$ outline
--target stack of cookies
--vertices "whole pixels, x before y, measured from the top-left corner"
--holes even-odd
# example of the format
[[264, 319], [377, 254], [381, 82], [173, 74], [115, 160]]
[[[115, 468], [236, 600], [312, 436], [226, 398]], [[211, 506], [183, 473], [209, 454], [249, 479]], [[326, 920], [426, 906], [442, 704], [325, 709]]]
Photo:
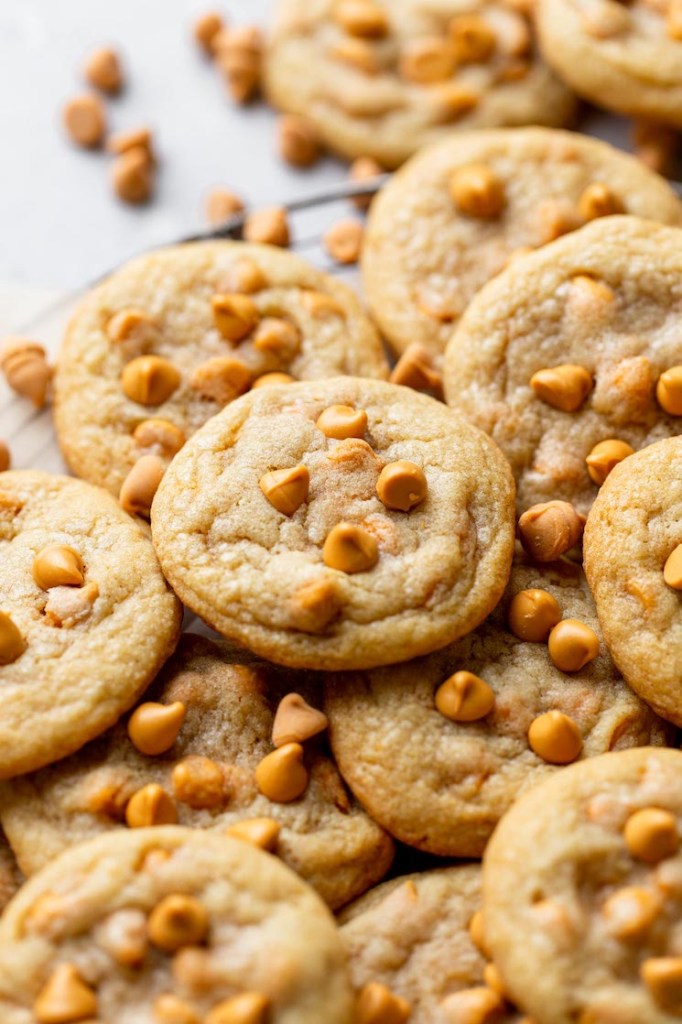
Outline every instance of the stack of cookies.
[[53, 381], [56, 435], [73, 477], [26, 469], [0, 473], [0, 779], [0, 900], [0, 1020], [9, 1024], [673, 1024], [682, 1017], [682, 753], [677, 751], [682, 660], [682, 204], [664, 181], [633, 158], [595, 140], [548, 128], [479, 130], [436, 142], [409, 161], [372, 203], [361, 261], [370, 319], [352, 290], [286, 251], [244, 242], [200, 243], [162, 250], [127, 264], [88, 295], [69, 324]]

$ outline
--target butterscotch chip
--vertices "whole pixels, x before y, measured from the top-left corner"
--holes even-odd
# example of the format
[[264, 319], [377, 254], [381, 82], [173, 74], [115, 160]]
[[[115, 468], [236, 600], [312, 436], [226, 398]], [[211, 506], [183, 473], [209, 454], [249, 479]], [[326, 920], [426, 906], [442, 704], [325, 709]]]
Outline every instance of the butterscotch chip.
[[574, 412], [580, 408], [593, 387], [592, 375], [583, 367], [569, 364], [559, 366], [538, 371], [531, 377], [530, 384], [538, 398], [555, 408], [568, 412]]
[[299, 798], [306, 790], [308, 783], [308, 773], [303, 762], [303, 748], [299, 743], [291, 742], [280, 747], [265, 756], [256, 768], [255, 777], [259, 790], [269, 799], [277, 803], [288, 803]]
[[408, 1020], [412, 1009], [409, 1003], [401, 997], [396, 995], [386, 986], [378, 982], [368, 982], [362, 989], [358, 995], [355, 1012], [355, 1019], [358, 1024], [405, 1024]]
[[308, 633], [315, 633], [322, 632], [340, 613], [342, 606], [342, 599], [333, 580], [324, 578], [314, 579], [300, 586], [291, 598], [291, 615], [296, 628]]
[[247, 337], [254, 329], [260, 320], [260, 314], [255, 303], [247, 294], [218, 294], [213, 296], [211, 302], [215, 326], [223, 337], [235, 344]]
[[624, 829], [624, 838], [630, 854], [638, 860], [651, 864], [655, 864], [676, 854], [680, 846], [680, 839], [676, 817], [670, 811], [655, 807], [649, 807], [634, 812], [627, 820]]
[[626, 442], [616, 439], [609, 439], [596, 444], [586, 458], [588, 474], [594, 483], [601, 486], [615, 466], [634, 453], [634, 449]]
[[379, 559], [379, 552], [377, 543], [373, 536], [363, 529], [353, 524], [344, 522], [339, 524], [332, 529], [325, 540], [323, 548], [323, 561], [330, 567], [349, 574], [364, 572], [371, 570], [377, 563]]
[[218, 290], [224, 293], [254, 294], [266, 288], [268, 283], [265, 273], [255, 260], [244, 257], [234, 261], [224, 273], [222, 277], [223, 286]]
[[182, 894], [171, 894], [163, 898], [149, 916], [148, 925], [149, 938], [157, 947], [168, 953], [175, 952], [182, 947], [198, 945], [205, 939], [209, 928], [209, 916], [205, 906], [194, 897]]
[[578, 211], [581, 217], [588, 221], [599, 217], [617, 214], [625, 212], [625, 208], [619, 197], [612, 192], [606, 184], [595, 182], [587, 187], [581, 195], [578, 201]]
[[604, 903], [603, 912], [610, 934], [623, 941], [639, 941], [652, 925], [661, 911], [661, 898], [650, 890], [635, 886], [628, 886], [615, 890]]
[[485, 940], [483, 914], [481, 910], [477, 910], [470, 919], [468, 927], [468, 932], [472, 942], [478, 951], [488, 960], [490, 955]]
[[196, 809], [219, 807], [226, 802], [226, 790], [224, 774], [219, 764], [206, 757], [192, 754], [176, 764], [172, 772], [172, 779], [175, 797], [178, 801]]
[[353, 36], [374, 39], [383, 37], [388, 33], [389, 23], [386, 11], [372, 0], [339, 0], [334, 9], [334, 18], [343, 30]]
[[252, 384], [251, 372], [241, 360], [230, 357], [215, 357], [203, 363], [195, 369], [189, 381], [189, 386], [203, 397], [210, 399], [221, 405], [225, 405], [246, 392]]
[[139, 705], [129, 719], [127, 728], [129, 737], [134, 745], [141, 753], [151, 756], [162, 754], [172, 747], [177, 738], [186, 714], [186, 707], [180, 700], [169, 704], [162, 704], [155, 702], [147, 702]]
[[501, 975], [497, 967], [492, 963], [487, 963], [484, 969], [483, 975], [486, 985], [502, 1000], [507, 999], [507, 992]]
[[543, 643], [547, 640], [552, 630], [561, 620], [561, 608], [556, 598], [545, 590], [535, 588], [521, 591], [515, 595], [510, 603], [508, 613], [508, 624], [511, 631], [520, 639], [528, 642]]
[[317, 428], [328, 437], [339, 440], [350, 438], [363, 438], [367, 429], [367, 414], [364, 410], [342, 405], [335, 405], [327, 408], [321, 413], [316, 422]]
[[9, 469], [11, 464], [11, 458], [9, 449], [6, 443], [0, 440], [0, 472], [3, 472]]
[[115, 155], [120, 155], [132, 149], [137, 149], [146, 152], [149, 163], [153, 166], [157, 160], [154, 153], [152, 130], [146, 127], [123, 131], [109, 136], [106, 145], [107, 151]]
[[310, 122], [304, 117], [287, 113], [279, 119], [277, 130], [277, 145], [279, 154], [284, 161], [295, 167], [306, 168], [316, 163], [320, 155], [320, 147], [316, 131]]
[[24, 337], [11, 337], [4, 340], [0, 354], [0, 365], [9, 386], [16, 392], [32, 401], [37, 408], [42, 408], [46, 402], [52, 375], [52, 371], [47, 362], [45, 350], [42, 345]]
[[43, 987], [33, 1005], [33, 1013], [37, 1024], [71, 1024], [97, 1014], [97, 999], [94, 991], [86, 984], [76, 966], [70, 963], [61, 963], [54, 970]]
[[471, 217], [490, 219], [499, 217], [505, 205], [505, 193], [503, 181], [485, 164], [479, 163], [466, 165], [457, 169], [451, 177], [449, 187], [451, 196], [460, 212]]
[[259, 388], [269, 386], [279, 386], [289, 384], [295, 382], [295, 378], [286, 373], [280, 372], [271, 372], [260, 377], [252, 384], [252, 388]]
[[143, 828], [160, 825], [174, 824], [178, 821], [176, 806], [172, 798], [157, 784], [148, 784], [136, 792], [128, 802], [125, 813], [126, 823], [131, 828]]
[[533, 720], [528, 731], [528, 741], [531, 748], [539, 757], [551, 764], [568, 764], [576, 760], [580, 755], [583, 743], [581, 732], [575, 721], [567, 715], [559, 711], [549, 711], [539, 716]]
[[345, 311], [341, 305], [334, 297], [323, 292], [311, 289], [304, 289], [301, 293], [300, 300], [305, 310], [315, 319], [326, 319], [330, 317], [334, 317], [345, 318]]
[[451, 123], [456, 122], [475, 109], [479, 103], [481, 98], [480, 93], [472, 87], [461, 85], [455, 82], [444, 82], [435, 84], [431, 88], [431, 94], [434, 110], [438, 117], [439, 123]]
[[261, 993], [255, 992], [244, 992], [237, 996], [221, 1002], [210, 1011], [205, 1019], [205, 1024], [267, 1024], [271, 1000]]
[[461, 990], [446, 997], [440, 1004], [440, 1008], [448, 1020], [460, 1021], [464, 1024], [494, 1024], [502, 1019], [504, 1011], [504, 1002], [497, 993], [486, 987], [481, 986]]
[[673, 416], [682, 416], [682, 366], [675, 366], [663, 372], [659, 378], [656, 387], [656, 398], [664, 411]]
[[84, 583], [83, 564], [80, 555], [73, 549], [64, 545], [50, 545], [39, 552], [34, 559], [32, 567], [32, 574], [36, 583], [41, 589], [46, 590], [58, 586], [74, 586], [79, 587]]
[[27, 645], [20, 631], [8, 613], [0, 611], [0, 665], [7, 665], [14, 662], [23, 654], [27, 647]]
[[245, 209], [245, 204], [241, 198], [229, 190], [221, 188], [216, 188], [211, 190], [206, 199], [205, 207], [206, 217], [209, 224], [215, 225], [221, 224]]
[[251, 213], [246, 219], [243, 230], [243, 238], [249, 242], [273, 245], [286, 248], [290, 243], [290, 231], [287, 213], [283, 207], [268, 207]]
[[599, 640], [595, 632], [588, 626], [576, 619], [564, 619], [553, 628], [549, 636], [548, 643], [549, 654], [554, 664], [563, 672], [578, 672], [587, 664], [599, 655]]
[[438, 687], [435, 697], [435, 704], [439, 712], [449, 719], [458, 722], [470, 722], [479, 720], [491, 712], [495, 703], [495, 694], [489, 685], [473, 673], [466, 671], [458, 671]]
[[407, 80], [421, 85], [444, 81], [452, 75], [456, 62], [455, 50], [451, 42], [438, 37], [426, 37], [408, 42], [401, 55], [399, 65], [400, 74]]
[[328, 719], [322, 712], [311, 706], [299, 693], [288, 693], [279, 703], [273, 724], [272, 737], [273, 746], [280, 747], [288, 743], [302, 743], [324, 731], [328, 725]]
[[349, 65], [355, 69], [367, 75], [373, 75], [379, 72], [380, 64], [376, 50], [370, 42], [357, 38], [348, 38], [337, 41], [329, 50], [329, 56], [336, 60]]
[[675, 158], [678, 147], [678, 135], [674, 128], [648, 119], [636, 119], [632, 124], [631, 138], [634, 151], [638, 158], [650, 169], [669, 178], [673, 174]]
[[222, 49], [217, 51], [217, 62], [222, 73], [229, 92], [234, 101], [240, 104], [245, 104], [252, 100], [259, 90], [261, 74], [261, 61], [260, 56], [245, 49], [238, 48], [223, 53]]
[[190, 1004], [174, 995], [167, 993], [159, 996], [154, 1000], [153, 1011], [155, 1024], [201, 1024], [201, 1019], [198, 1013]]
[[682, 544], [676, 546], [666, 560], [663, 571], [664, 580], [668, 586], [678, 590], [682, 590]]
[[[362, 156], [355, 159], [352, 163], [349, 170], [349, 181], [355, 183], [361, 183], [368, 182], [382, 174], [384, 169], [374, 158], [367, 156]], [[358, 209], [363, 210], [369, 209], [374, 193], [352, 197], [351, 201]]]
[[119, 499], [122, 508], [130, 514], [149, 518], [153, 500], [165, 472], [165, 463], [156, 455], [151, 454], [140, 457], [128, 474], [120, 490]]
[[356, 263], [360, 256], [364, 231], [364, 227], [360, 221], [349, 219], [336, 222], [325, 234], [323, 239], [325, 248], [330, 257], [340, 264], [347, 265]]
[[152, 418], [139, 423], [133, 433], [135, 440], [140, 447], [151, 449], [168, 458], [176, 454], [183, 446], [185, 442], [185, 436], [182, 430], [170, 421], [159, 418]]
[[108, 94], [114, 95], [120, 92], [124, 83], [123, 71], [118, 53], [111, 48], [103, 47], [93, 51], [86, 60], [84, 67], [84, 76], [90, 85]]
[[113, 342], [122, 343], [132, 341], [142, 345], [154, 338], [157, 332], [156, 325], [150, 316], [142, 310], [129, 308], [120, 311], [113, 315], [107, 322], [106, 333]]
[[259, 481], [261, 491], [273, 507], [286, 516], [292, 516], [302, 504], [307, 501], [310, 480], [308, 468], [301, 464], [296, 467], [271, 471], [263, 475]]
[[491, 26], [481, 16], [464, 14], [456, 16], [449, 22], [449, 33], [454, 47], [455, 57], [458, 63], [476, 63], [488, 61], [496, 49], [496, 35]]
[[668, 37], [676, 41], [682, 40], [682, 5], [679, 0], [670, 0], [666, 18], [666, 32]]
[[85, 148], [98, 148], [102, 143], [106, 133], [106, 117], [104, 107], [99, 97], [93, 94], [83, 94], [68, 101], [63, 110], [63, 119], [66, 130], [73, 142]]
[[286, 319], [275, 317], [264, 317], [259, 323], [254, 332], [253, 339], [254, 348], [260, 352], [270, 354], [285, 363], [291, 362], [299, 352], [301, 344], [301, 333], [296, 324]]
[[112, 165], [111, 176], [112, 183], [115, 193], [122, 201], [134, 205], [144, 204], [151, 198], [154, 186], [153, 164], [150, 158], [149, 152], [145, 147], [137, 146], [127, 150], [117, 157]]
[[216, 37], [224, 28], [224, 21], [220, 14], [213, 12], [207, 12], [199, 17], [195, 22], [193, 26], [193, 33], [195, 40], [204, 52], [209, 56], [213, 54], [214, 44]]
[[427, 348], [416, 341], [406, 349], [391, 372], [390, 379], [392, 383], [410, 387], [418, 391], [432, 392], [437, 395], [442, 394], [442, 376], [435, 368], [431, 354]]
[[551, 501], [533, 506], [522, 514], [518, 522], [519, 535], [524, 548], [533, 559], [540, 562], [554, 561], [579, 543], [584, 529], [584, 517], [580, 516], [570, 503], [562, 501]]
[[406, 460], [400, 460], [384, 466], [379, 476], [376, 489], [380, 499], [387, 508], [408, 512], [424, 501], [427, 495], [428, 489], [426, 478], [422, 469], [415, 464]]
[[235, 823], [226, 830], [226, 834], [234, 838], [240, 839], [269, 852], [275, 852], [281, 830], [281, 825], [271, 818], [262, 817], [243, 820]]

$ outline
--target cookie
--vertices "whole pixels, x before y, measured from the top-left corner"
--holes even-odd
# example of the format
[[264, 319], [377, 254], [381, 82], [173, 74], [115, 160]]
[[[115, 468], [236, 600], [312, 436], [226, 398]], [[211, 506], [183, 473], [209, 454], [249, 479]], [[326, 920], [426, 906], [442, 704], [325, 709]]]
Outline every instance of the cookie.
[[164, 816], [151, 808], [136, 817], [136, 808], [153, 787], [163, 790], [163, 807], [182, 825], [224, 831], [241, 821], [271, 837], [268, 845], [334, 907], [341, 906], [382, 878], [392, 859], [392, 843], [350, 798], [320, 740], [306, 742], [304, 791], [298, 799], [285, 803], [269, 799], [258, 789], [257, 766], [271, 753], [274, 714], [283, 697], [292, 691], [313, 701], [320, 688], [269, 666], [244, 664], [203, 637], [185, 633], [177, 651], [130, 717], [65, 761], [8, 784], [2, 789], [0, 812], [25, 874], [33, 874], [71, 845], [143, 819], [149, 824]]
[[605, 476], [599, 453], [627, 445], [632, 451], [681, 430], [682, 401], [661, 390], [668, 378], [682, 376], [682, 231], [632, 217], [604, 217], [530, 255], [514, 260], [508, 269], [483, 287], [470, 304], [447, 347], [444, 366], [445, 393], [453, 409], [493, 436], [511, 463], [517, 483], [519, 509], [555, 499], [570, 501], [584, 514], [588, 511]]
[[0, 830], [0, 912], [4, 908], [23, 883], [24, 879], [17, 863], [16, 858], [3, 832]]
[[541, 46], [547, 62], [567, 84], [578, 93], [599, 106], [615, 112], [682, 126], [682, 23], [680, 9], [675, 0], [634, 0], [626, 5], [609, 0], [591, 0], [590, 4], [575, 0], [540, 0], [536, 6], [536, 18]]
[[506, 266], [512, 254], [547, 243], [600, 215], [626, 213], [677, 226], [682, 225], [682, 205], [667, 183], [634, 158], [596, 139], [550, 129], [530, 128], [455, 134], [418, 154], [384, 187], [372, 204], [363, 251], [362, 268], [365, 291], [375, 319], [392, 347], [400, 353], [415, 341], [442, 355], [455, 325], [477, 291]]
[[[330, 675], [325, 690], [325, 710], [329, 718], [331, 745], [342, 775], [368, 812], [394, 836], [407, 844], [443, 856], [480, 856], [499, 818], [522, 792], [556, 771], [556, 765], [626, 747], [664, 744], [671, 731], [636, 696], [618, 674], [599, 636], [594, 607], [580, 566], [566, 560], [547, 567], [515, 564], [506, 597], [482, 626], [452, 646], [427, 658], [365, 674]], [[572, 651], [586, 661], [582, 668], [567, 664], [573, 671], [561, 671], [549, 656]], [[596, 653], [582, 646], [581, 633], [596, 643]], [[552, 629], [550, 649], [545, 642]]]
[[[472, 940], [469, 929], [481, 906], [481, 870], [479, 865], [439, 868], [394, 879], [378, 886], [346, 908], [340, 917], [341, 935], [348, 952], [352, 982], [360, 992], [367, 986], [383, 986], [395, 997], [405, 1001], [410, 1010], [409, 1024], [453, 1024], [465, 1020], [494, 1020], [498, 1024], [510, 1024], [519, 1018], [510, 1008], [506, 1013], [501, 997], [484, 983], [486, 960]], [[467, 1008], [472, 1016], [464, 1016]]]
[[157, 493], [152, 512], [152, 537], [165, 573], [181, 599], [217, 631], [271, 661], [298, 668], [341, 669], [386, 664], [438, 648], [475, 627], [497, 602], [507, 581], [512, 556], [514, 489], [508, 465], [492, 441], [434, 400], [407, 388], [376, 381], [339, 378], [259, 390], [242, 397], [205, 425], [173, 460]]
[[680, 936], [682, 905], [682, 857], [680, 853], [682, 752], [646, 748], [610, 754], [574, 765], [526, 793], [503, 818], [485, 854], [483, 881], [485, 939], [508, 991], [536, 1024], [609, 1024], [674, 1024], [682, 1014]]
[[677, 437], [657, 442], [627, 459], [614, 469], [601, 491], [588, 518], [584, 540], [585, 569], [593, 592], [604, 636], [615, 661], [632, 688], [660, 714], [678, 725], [682, 725], [682, 620], [680, 562], [682, 551], [682, 438]]
[[71, 753], [114, 723], [132, 705], [175, 647], [181, 619], [181, 607], [164, 580], [149, 539], [106, 492], [71, 478], [27, 470], [0, 473], [0, 687], [3, 693], [0, 732], [0, 778], [6, 778], [41, 767]]
[[121, 497], [127, 509], [147, 514], [154, 487], [171, 457], [198, 428], [233, 399], [255, 386], [285, 380], [274, 373], [307, 380], [344, 374], [383, 378], [388, 372], [381, 344], [354, 293], [346, 285], [316, 270], [292, 253], [267, 246], [221, 241], [165, 248], [129, 262], [88, 295], [70, 322], [58, 363], [55, 381], [55, 421], [59, 443], [69, 467], [77, 475], [118, 495], [139, 459], [146, 458]]
[[575, 111], [573, 94], [547, 68], [537, 53], [530, 20], [521, 5], [494, 0], [475, 0], [465, 8], [455, 0], [430, 3], [426, 0], [341, 0], [280, 0], [265, 62], [265, 86], [273, 105], [308, 118], [327, 147], [347, 157], [371, 156], [387, 167], [396, 167], [420, 148], [457, 129], [469, 129], [529, 124], [565, 125]]
[[104, 835], [67, 852], [24, 886], [0, 921], [0, 1014], [4, 1024], [52, 1024], [95, 1019], [102, 1024], [131, 1024], [143, 1021], [221, 1024], [226, 1021], [266, 1021], [270, 1024], [351, 1024], [352, 999], [344, 950], [332, 917], [314, 892], [275, 858], [238, 840], [176, 826]]

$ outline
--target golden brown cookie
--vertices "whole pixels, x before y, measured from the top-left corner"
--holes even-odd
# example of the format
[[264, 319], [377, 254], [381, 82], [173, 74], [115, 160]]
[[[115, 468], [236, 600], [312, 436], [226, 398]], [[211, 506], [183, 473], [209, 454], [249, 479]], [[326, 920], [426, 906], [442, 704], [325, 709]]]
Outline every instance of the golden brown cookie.
[[[319, 688], [302, 678], [264, 665], [250, 665], [198, 635], [184, 634], [176, 653], [130, 717], [68, 759], [3, 787], [0, 812], [24, 872], [33, 875], [71, 845], [124, 826], [167, 823], [169, 817], [184, 826], [224, 832], [240, 822], [262, 840], [336, 908], [379, 881], [389, 866], [392, 854], [392, 841], [352, 802], [320, 738], [304, 740], [304, 792], [290, 803], [270, 799], [259, 790], [257, 768], [272, 751], [273, 717], [282, 698], [292, 691], [312, 699]], [[297, 742], [303, 735], [289, 713]], [[278, 771], [286, 776], [286, 764]]]

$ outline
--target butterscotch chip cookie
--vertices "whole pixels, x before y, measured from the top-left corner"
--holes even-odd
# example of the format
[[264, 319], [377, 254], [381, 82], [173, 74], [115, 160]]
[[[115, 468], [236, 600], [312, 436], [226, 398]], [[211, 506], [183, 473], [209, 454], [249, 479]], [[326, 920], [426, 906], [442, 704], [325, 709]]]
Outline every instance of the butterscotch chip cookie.
[[481, 906], [481, 869], [477, 864], [439, 868], [394, 879], [378, 886], [344, 909], [340, 917], [342, 939], [348, 951], [352, 983], [359, 992], [366, 986], [381, 985], [396, 997], [405, 1000], [410, 1010], [409, 1024], [452, 1024], [462, 1020], [486, 1020], [485, 1016], [464, 1017], [464, 1008], [485, 1008], [490, 1020], [505, 1024], [518, 1020], [518, 1016], [484, 981], [486, 960], [471, 938], [470, 927]]
[[149, 683], [175, 646], [181, 618], [180, 605], [164, 580], [150, 541], [105, 491], [69, 478], [36, 471], [7, 471], [0, 476], [0, 682], [3, 710], [0, 726], [0, 777], [6, 778], [41, 767], [71, 753], [114, 723]]
[[607, 217], [514, 262], [476, 295], [448, 345], [443, 369], [447, 402], [495, 439], [509, 459], [516, 477], [519, 509], [558, 498], [570, 501], [582, 512], [587, 512], [608, 472], [609, 454], [628, 454], [656, 440], [680, 433], [682, 406], [666, 385], [682, 375], [682, 350], [678, 342], [679, 318], [678, 284], [682, 273], [682, 231], [631, 217]]
[[[106, 831], [137, 824], [135, 809], [154, 786], [162, 791], [177, 822], [190, 827], [224, 831], [242, 823], [246, 836], [270, 838], [267, 846], [307, 880], [333, 907], [342, 905], [382, 878], [392, 857], [392, 841], [353, 803], [324, 747], [300, 730], [300, 703], [289, 699], [283, 706], [299, 708], [298, 718], [288, 713], [290, 736], [305, 743], [305, 789], [300, 798], [286, 804], [269, 800], [259, 790], [256, 777], [258, 766], [272, 751], [273, 718], [281, 699], [291, 691], [312, 697], [306, 680], [267, 666], [245, 664], [201, 637], [184, 633], [176, 653], [130, 717], [65, 761], [7, 785], [1, 793], [2, 813], [15, 850], [26, 874], [34, 874], [68, 847]], [[159, 805], [147, 800], [147, 824], [157, 824]]]
[[351, 1024], [352, 1000], [343, 945], [331, 915], [314, 892], [277, 859], [235, 839], [177, 826], [104, 835], [67, 852], [27, 884], [6, 910], [0, 926], [0, 1011], [5, 1024], [54, 1024], [97, 1019], [102, 1024], [120, 1024], [124, 1021], [193, 1022], [267, 1021], [272, 1024], [316, 1024], [323, 1019], [338, 1024]]
[[76, 474], [117, 494], [139, 459], [152, 453], [165, 465], [181, 446], [203, 423], [266, 374], [285, 371], [298, 380], [346, 374], [384, 378], [389, 373], [378, 337], [350, 288], [317, 271], [296, 256], [267, 247], [233, 242], [214, 242], [164, 249], [127, 263], [87, 296], [71, 321], [60, 356], [55, 383], [55, 419], [58, 438], [68, 464]]
[[[580, 567], [565, 560], [544, 568], [517, 563], [504, 599], [482, 626], [455, 644], [427, 658], [365, 674], [330, 675], [325, 690], [325, 710], [329, 718], [331, 744], [342, 775], [368, 812], [398, 839], [441, 856], [480, 856], [497, 822], [520, 793], [556, 770], [556, 766], [624, 747], [664, 744], [670, 731], [621, 679], [599, 638], [595, 610]], [[598, 651], [579, 668], [580, 659], [559, 670], [546, 643], [557, 635], [560, 653], [585, 655], [580, 628], [558, 629], [574, 623], [596, 636]]]
[[660, 441], [633, 456], [614, 469], [600, 493], [588, 518], [584, 540], [585, 568], [594, 596], [604, 636], [615, 661], [629, 683], [659, 714], [681, 726], [680, 682], [682, 671], [682, 616], [679, 568], [682, 540], [682, 439], [678, 437]]
[[540, 0], [536, 7], [538, 30], [544, 56], [560, 77], [578, 93], [602, 107], [616, 112], [682, 126], [682, 8], [677, 0], [638, 0], [625, 4], [609, 0], [593, 0], [589, 4], [573, 0]]
[[594, 138], [549, 129], [523, 128], [454, 135], [415, 156], [374, 199], [366, 232], [362, 263], [364, 284], [371, 310], [388, 341], [400, 353], [415, 341], [427, 346], [435, 353], [443, 352], [456, 323], [477, 291], [506, 266], [513, 254], [543, 245], [601, 215], [626, 213], [673, 225], [682, 225], [682, 205], [667, 183], [636, 159]]
[[338, 377], [334, 380], [259, 389], [242, 397], [205, 425], [173, 460], [156, 495], [152, 512], [153, 540], [167, 576], [188, 606], [224, 635], [272, 661], [294, 667], [338, 669], [386, 664], [437, 648], [475, 627], [499, 599], [507, 581], [512, 554], [514, 490], [508, 465], [491, 441], [435, 400], [394, 384]]
[[305, 0], [280, 0], [265, 63], [265, 85], [271, 101], [280, 108], [307, 117], [327, 145], [348, 158], [371, 156], [387, 167], [397, 167], [415, 151], [457, 128], [469, 129], [533, 123], [565, 125], [574, 111], [574, 97], [539, 58], [529, 17], [504, 2], [477, 0], [465, 9], [454, 0], [433, 5], [423, 0], [323, 0], [313, 6]]
[[680, 919], [682, 908], [682, 856], [680, 852], [682, 754], [676, 750], [645, 748], [614, 753], [574, 765], [526, 793], [502, 819], [485, 853], [483, 882], [485, 938], [506, 989], [536, 1024], [621, 1021], [625, 1024], [675, 1024], [682, 1011], [680, 999]]

